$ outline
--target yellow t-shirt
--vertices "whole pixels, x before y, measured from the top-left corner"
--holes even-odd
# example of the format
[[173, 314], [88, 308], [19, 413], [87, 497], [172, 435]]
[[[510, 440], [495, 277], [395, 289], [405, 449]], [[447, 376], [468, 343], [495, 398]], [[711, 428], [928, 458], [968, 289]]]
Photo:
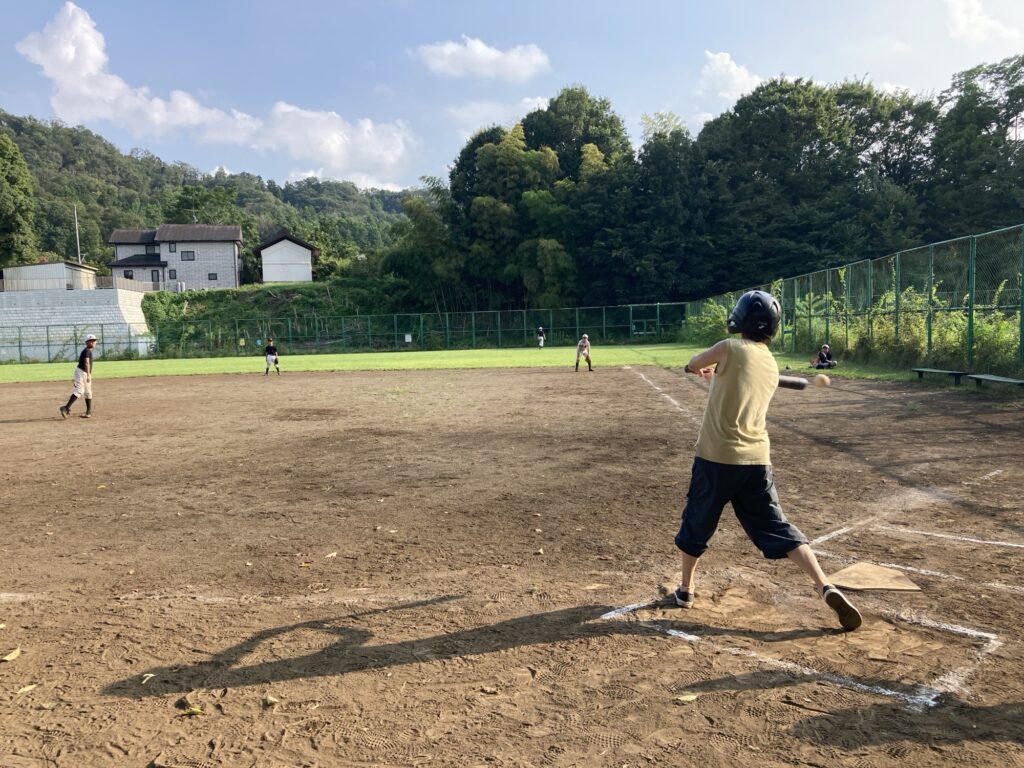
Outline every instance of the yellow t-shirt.
[[770, 443], [766, 427], [766, 413], [772, 397], [778, 385], [778, 367], [774, 357], [767, 345], [741, 338], [730, 338], [725, 341], [728, 345], [728, 354], [724, 363], [719, 364], [712, 379], [709, 396], [697, 443], [696, 455], [708, 461], [734, 465], [770, 465]]

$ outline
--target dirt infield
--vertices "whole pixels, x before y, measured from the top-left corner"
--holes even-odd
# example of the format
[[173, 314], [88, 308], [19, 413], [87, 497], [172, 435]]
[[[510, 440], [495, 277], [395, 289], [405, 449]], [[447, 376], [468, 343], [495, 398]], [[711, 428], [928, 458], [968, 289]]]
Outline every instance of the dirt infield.
[[651, 603], [658, 585], [677, 573], [676, 531], [705, 390], [697, 379], [653, 368], [629, 369], [310, 374], [97, 381], [95, 419], [56, 419], [65, 384], [1, 386], [0, 658], [18, 647], [21, 655], [0, 665], [0, 767], [57, 766], [535, 766], [1024, 766], [1024, 653], [1017, 633], [1024, 622], [1024, 411], [1019, 400], [989, 400], [971, 390], [837, 381], [831, 390], [779, 391], [770, 414], [776, 477], [786, 511], [821, 550], [826, 571], [860, 560], [901, 567], [924, 591], [856, 595], [866, 624], [854, 634], [837, 633], [833, 617], [790, 563], [762, 561], [729, 514], [702, 565], [696, 606], [686, 612]]

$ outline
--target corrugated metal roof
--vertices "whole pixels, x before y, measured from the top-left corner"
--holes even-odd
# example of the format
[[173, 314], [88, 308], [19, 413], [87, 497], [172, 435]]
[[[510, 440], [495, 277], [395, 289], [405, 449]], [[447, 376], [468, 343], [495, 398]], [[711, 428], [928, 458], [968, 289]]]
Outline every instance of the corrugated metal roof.
[[199, 242], [242, 241], [241, 225], [174, 224], [163, 224], [156, 231], [156, 241], [161, 242]]
[[149, 229], [115, 229], [108, 240], [108, 244], [153, 244], [156, 240], [157, 230]]

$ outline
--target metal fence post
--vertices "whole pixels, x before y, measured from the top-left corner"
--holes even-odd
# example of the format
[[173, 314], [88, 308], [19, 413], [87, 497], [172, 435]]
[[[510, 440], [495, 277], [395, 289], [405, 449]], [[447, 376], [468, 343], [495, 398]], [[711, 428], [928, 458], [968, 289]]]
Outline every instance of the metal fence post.
[[606, 342], [608, 337], [607, 334], [606, 309], [606, 307], [602, 307], [602, 337]]
[[46, 333], [47, 355], [47, 362], [52, 362], [50, 347], [50, 327], [48, 324], [46, 327]]
[[127, 344], [128, 356], [131, 360], [134, 356], [134, 350], [132, 346], [132, 328], [130, 323], [126, 324], [127, 334]]
[[497, 322], [497, 345], [499, 349], [502, 347], [501, 336], [501, 312], [500, 310], [496, 312]]
[[372, 351], [373, 347], [372, 340], [372, 325], [371, 316], [367, 314], [366, 324], [367, 342], [368, 348]]
[[900, 339], [900, 309], [901, 275], [900, 269], [901, 259], [901, 255], [898, 251], [895, 256], [894, 295], [894, 347], [897, 351], [901, 348]]
[[850, 305], [851, 301], [850, 293], [851, 271], [849, 265], [844, 272], [845, 277], [844, 282], [844, 313], [845, 335], [845, 343], [846, 353], [848, 356], [850, 347], [849, 338]]
[[343, 315], [340, 319], [341, 321], [341, 336], [342, 352], [346, 352], [345, 325], [345, 319]]
[[825, 326], [825, 337], [824, 342], [830, 344], [830, 319], [832, 304], [831, 273], [831, 269], [826, 269], [826, 285]]
[[18, 328], [18, 354], [19, 362], [24, 362], [23, 350], [22, 343], [22, 328], [20, 325]]
[[293, 331], [292, 322], [291, 318], [287, 318], [287, 330], [289, 346], [291, 348], [293, 345]]
[[578, 306], [575, 310], [575, 322], [576, 338], [578, 339], [580, 336], [579, 310]]
[[106, 343], [105, 324], [101, 322], [100, 328], [99, 341], [101, 349], [101, 358], [107, 356]]
[[1018, 280], [1019, 280], [1019, 328], [1018, 351], [1018, 359], [1020, 367], [1024, 370], [1024, 225], [1021, 228]]
[[874, 298], [873, 293], [873, 263], [870, 259], [867, 263], [868, 270], [867, 281], [867, 294], [868, 298], [867, 309], [867, 328], [869, 341], [873, 341], [873, 302]]
[[394, 325], [394, 339], [395, 349], [398, 350], [399, 346], [398, 325], [397, 320], [398, 314], [393, 315]]
[[476, 349], [476, 335], [475, 320], [476, 312], [474, 311], [470, 313], [471, 317], [471, 342], [472, 348]]
[[968, 371], [973, 371], [974, 355], [975, 296], [976, 278], [976, 235], [970, 235], [968, 274], [968, 300], [967, 351], [967, 365]]
[[[523, 347], [527, 346], [528, 341], [527, 328], [527, 314], [526, 310], [522, 310], [523, 318]], [[553, 331], [553, 329], [549, 327], [548, 331]]]
[[424, 315], [420, 312], [420, 346], [421, 350], [425, 349]]
[[633, 331], [633, 306], [631, 303], [629, 306], [629, 322], [628, 337], [630, 341], [632, 341]]
[[[553, 310], [549, 310], [549, 331], [554, 331]], [[528, 343], [528, 339], [526, 339], [523, 344]]]
[[661, 328], [660, 305], [659, 301], [656, 305], [656, 336], [660, 341], [661, 335]]
[[929, 245], [928, 250], [927, 312], [926, 319], [926, 334], [927, 338], [926, 345], [927, 355], [930, 357], [932, 353], [933, 339], [933, 304], [934, 282], [934, 245]]
[[446, 345], [446, 349], [450, 349], [451, 340], [450, 337], [450, 330], [449, 313], [445, 311], [445, 325]]

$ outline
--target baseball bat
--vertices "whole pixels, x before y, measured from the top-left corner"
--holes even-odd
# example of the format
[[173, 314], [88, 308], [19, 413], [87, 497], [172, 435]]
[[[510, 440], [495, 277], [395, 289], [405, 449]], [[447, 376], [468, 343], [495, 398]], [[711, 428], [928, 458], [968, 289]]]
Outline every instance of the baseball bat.
[[796, 376], [780, 375], [779, 378], [779, 387], [800, 390], [804, 390], [808, 384], [808, 380], [804, 378]]

